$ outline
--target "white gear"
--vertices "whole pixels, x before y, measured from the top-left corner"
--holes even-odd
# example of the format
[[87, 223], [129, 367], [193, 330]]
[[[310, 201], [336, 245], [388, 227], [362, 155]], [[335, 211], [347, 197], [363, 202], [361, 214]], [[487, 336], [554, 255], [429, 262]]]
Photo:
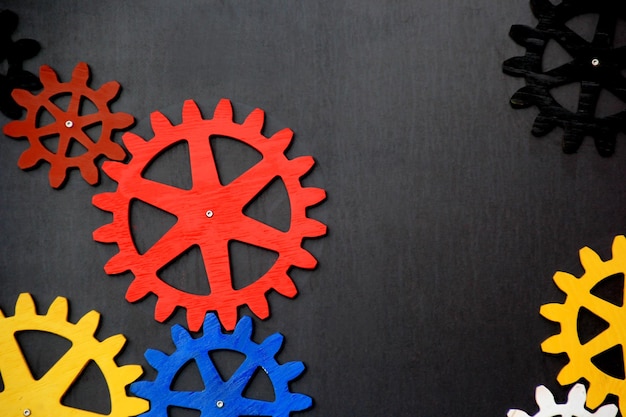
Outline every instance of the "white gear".
[[[568, 395], [568, 401], [563, 404], [557, 404], [552, 393], [543, 385], [537, 386], [535, 393], [535, 397], [539, 410], [533, 417], [554, 417], [558, 416], [567, 417], [616, 417], [619, 408], [613, 404], [608, 404], [598, 408], [595, 412], [588, 411], [585, 407], [587, 394], [585, 386], [579, 382], [573, 386]], [[507, 417], [531, 417], [529, 414], [524, 411], [516, 409], [510, 409], [507, 413]]]

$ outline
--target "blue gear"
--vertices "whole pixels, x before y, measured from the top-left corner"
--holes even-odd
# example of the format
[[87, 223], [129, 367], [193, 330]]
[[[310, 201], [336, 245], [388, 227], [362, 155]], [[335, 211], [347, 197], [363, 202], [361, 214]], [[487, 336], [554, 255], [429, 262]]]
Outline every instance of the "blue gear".
[[[206, 316], [203, 326], [203, 336], [195, 339], [180, 325], [173, 326], [171, 332], [176, 351], [169, 355], [157, 350], [148, 349], [145, 354], [146, 360], [158, 373], [154, 381], [141, 381], [133, 383], [130, 388], [131, 392], [150, 401], [150, 410], [141, 417], [164, 417], [168, 415], [167, 407], [172, 406], [199, 410], [202, 417], [217, 416], [221, 417], [256, 416], [289, 417], [290, 413], [307, 409], [313, 404], [310, 396], [289, 392], [289, 382], [299, 376], [305, 368], [302, 362], [291, 362], [280, 365], [274, 357], [282, 347], [284, 337], [279, 333], [273, 334], [259, 344], [251, 340], [252, 332], [252, 321], [250, 317], [245, 316], [240, 320], [232, 334], [222, 333], [220, 322], [214, 314], [210, 313]], [[177, 374], [190, 360], [195, 360], [205, 387], [204, 391], [172, 391], [170, 388]], [[247, 357], [230, 378], [224, 382], [208, 353], [217, 350], [229, 350], [242, 353]], [[268, 401], [243, 397], [243, 392], [258, 368], [265, 371], [273, 386], [275, 397], [274, 401]]]

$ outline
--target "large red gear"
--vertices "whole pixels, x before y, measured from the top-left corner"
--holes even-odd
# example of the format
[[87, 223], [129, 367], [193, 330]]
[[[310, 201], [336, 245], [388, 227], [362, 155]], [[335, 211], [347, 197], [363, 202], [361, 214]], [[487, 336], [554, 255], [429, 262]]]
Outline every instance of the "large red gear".
[[[246, 305], [262, 320], [270, 315], [265, 293], [272, 289], [287, 297], [294, 297], [298, 292], [287, 272], [292, 266], [311, 270], [317, 263], [316, 259], [301, 246], [303, 239], [324, 236], [327, 226], [306, 216], [307, 208], [325, 200], [325, 190], [317, 188], [302, 188], [299, 179], [315, 165], [312, 157], [304, 156], [289, 160], [284, 153], [292, 141], [293, 131], [284, 129], [267, 138], [261, 132], [264, 122], [264, 111], [255, 109], [242, 124], [234, 123], [231, 102], [223, 98], [217, 105], [212, 119], [204, 119], [194, 100], [184, 102], [182, 124], [174, 125], [162, 114], [156, 111], [150, 115], [154, 138], [148, 141], [132, 133], [125, 133], [122, 140], [132, 157], [128, 164], [107, 161], [102, 168], [118, 185], [117, 191], [94, 196], [93, 203], [96, 207], [113, 213], [113, 222], [94, 231], [94, 240], [105, 243], [117, 243], [120, 250], [105, 266], [107, 274], [116, 274], [131, 270], [135, 277], [126, 294], [126, 300], [134, 302], [151, 293], [159, 297], [155, 309], [155, 320], [164, 322], [177, 307], [185, 307], [190, 330], [198, 331], [207, 312], [216, 311], [225, 329], [232, 330], [237, 322], [237, 307]], [[159, 278], [158, 271], [194, 245], [200, 247], [211, 291], [208, 295], [193, 294], [174, 288]], [[256, 149], [262, 156], [262, 160], [227, 185], [220, 183], [209, 140], [210, 136], [222, 136], [237, 140]], [[279, 254], [273, 266], [256, 281], [240, 289], [234, 289], [230, 268], [228, 246], [229, 241], [238, 241], [273, 251]], [[242, 210], [277, 176], [282, 180], [288, 193], [291, 212], [290, 228], [284, 232], [244, 215]], [[141, 255], [133, 241], [129, 215], [132, 200], [139, 200], [177, 216], [177, 222], [165, 235]], [[193, 187], [187, 190], [143, 178], [142, 173], [150, 162], [174, 144], [184, 141], [188, 143]]]
[[[18, 104], [27, 109], [26, 119], [11, 122], [2, 129], [6, 135], [16, 138], [27, 138], [30, 143], [30, 148], [23, 152], [18, 162], [18, 166], [23, 169], [34, 168], [42, 159], [50, 163], [49, 180], [52, 188], [58, 188], [65, 182], [68, 168], [78, 168], [84, 179], [91, 185], [95, 185], [99, 179], [99, 171], [95, 161], [99, 157], [104, 156], [112, 160], [120, 161], [125, 159], [126, 153], [120, 145], [112, 141], [112, 131], [126, 129], [134, 123], [134, 118], [129, 114], [120, 112], [112, 113], [107, 105], [119, 94], [120, 84], [112, 80], [95, 91], [88, 86], [90, 75], [88, 64], [81, 62], [74, 68], [71, 81], [64, 83], [60, 82], [54, 70], [45, 65], [40, 68], [40, 78], [44, 88], [40, 93], [35, 95], [25, 90], [17, 89], [11, 94]], [[44, 146], [42, 140], [55, 135], [59, 135], [57, 151], [53, 152]], [[80, 143], [86, 150], [83, 154], [76, 156], [68, 155], [72, 140]], [[67, 110], [63, 110], [54, 103], [55, 98], [70, 94], [71, 98]], [[97, 109], [96, 113], [84, 114], [81, 109], [83, 99], [90, 100]], [[84, 129], [101, 123], [101, 132], [99, 138], [91, 138]], [[39, 117], [43, 110], [47, 111], [56, 119], [50, 124], [42, 126]]]

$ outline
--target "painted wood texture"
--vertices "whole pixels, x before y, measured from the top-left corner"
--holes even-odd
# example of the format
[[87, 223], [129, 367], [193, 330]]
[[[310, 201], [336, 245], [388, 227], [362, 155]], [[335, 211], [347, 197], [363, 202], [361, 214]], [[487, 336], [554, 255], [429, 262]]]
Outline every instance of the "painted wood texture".
[[[0, 405], [3, 415], [9, 417], [61, 415], [73, 417], [91, 417], [101, 415], [93, 412], [68, 406], [62, 403], [63, 397], [91, 360], [100, 368], [106, 380], [111, 406], [110, 417], [128, 417], [140, 414], [148, 409], [147, 401], [126, 395], [126, 386], [138, 378], [143, 372], [140, 365], [126, 365], [119, 368], [115, 362], [115, 358], [122, 349], [126, 341], [125, 337], [119, 334], [100, 341], [93, 336], [101, 319], [99, 313], [92, 311], [83, 316], [76, 324], [67, 321], [68, 311], [68, 300], [58, 296], [51, 305], [46, 314], [38, 314], [31, 294], [24, 293], [19, 296], [15, 309], [15, 315], [7, 317], [0, 311], [0, 367], [4, 388], [0, 393]], [[34, 331], [51, 333], [72, 341], [71, 348], [39, 379], [33, 378], [29, 367], [16, 340], [16, 334], [23, 331]], [[102, 392], [97, 395], [108, 395]]]
[[[30, 148], [23, 152], [18, 161], [18, 166], [23, 169], [35, 168], [42, 160], [50, 163], [49, 181], [52, 188], [60, 188], [65, 182], [68, 169], [77, 168], [85, 180], [93, 186], [99, 182], [99, 170], [95, 160], [101, 157], [116, 160], [123, 160], [126, 156], [124, 149], [112, 140], [113, 131], [126, 129], [134, 123], [134, 118], [129, 114], [120, 112], [112, 113], [108, 104], [118, 96], [120, 89], [119, 83], [112, 81], [105, 84], [95, 91], [89, 87], [90, 71], [87, 63], [81, 62], [74, 68], [71, 81], [60, 82], [54, 70], [47, 65], [41, 66], [39, 76], [44, 88], [41, 92], [34, 94], [26, 90], [18, 89], [13, 91], [12, 96], [19, 105], [27, 109], [26, 119], [12, 122], [4, 126], [3, 131], [9, 137], [29, 140]], [[69, 94], [70, 98], [67, 108], [63, 108], [56, 100]], [[95, 126], [100, 127], [98, 136], [91, 137], [89, 129]], [[96, 110], [92, 113], [84, 107], [85, 101], [89, 101]], [[51, 115], [53, 120], [42, 123], [41, 119], [44, 113]], [[50, 139], [55, 141], [54, 146], [49, 144]], [[74, 155], [75, 148], [79, 148], [78, 154]]]
[[[177, 306], [186, 308], [189, 327], [196, 332], [201, 326], [207, 311], [216, 311], [227, 330], [232, 330], [237, 322], [237, 308], [246, 304], [262, 320], [270, 315], [266, 294], [270, 289], [288, 297], [294, 297], [298, 291], [287, 273], [293, 267], [312, 269], [317, 265], [316, 259], [301, 246], [304, 239], [326, 234], [326, 225], [307, 217], [306, 209], [324, 200], [325, 193], [323, 189], [301, 186], [299, 179], [312, 169], [315, 161], [309, 155], [290, 160], [284, 154], [294, 136], [290, 129], [284, 129], [267, 138], [261, 134], [265, 118], [263, 110], [255, 109], [241, 124], [234, 122], [231, 102], [225, 99], [219, 102], [211, 119], [204, 119], [195, 101], [187, 100], [183, 107], [181, 124], [174, 125], [158, 111], [151, 114], [151, 124], [156, 136], [148, 140], [127, 132], [122, 138], [132, 157], [129, 164], [106, 162], [103, 169], [119, 185], [115, 192], [96, 195], [93, 199], [94, 206], [113, 213], [113, 222], [96, 230], [93, 234], [95, 241], [118, 244], [120, 252], [107, 262], [104, 270], [111, 275], [131, 270], [135, 276], [126, 294], [127, 301], [136, 302], [150, 293], [158, 296], [154, 318], [161, 322], [167, 319]], [[190, 294], [173, 287], [159, 277], [160, 270], [195, 245], [200, 247], [210, 288], [209, 295]], [[130, 203], [136, 199], [176, 216], [176, 224], [143, 254], [136, 248], [131, 231], [133, 227], [129, 219]], [[141, 175], [152, 160], [181, 140], [188, 143], [192, 182], [191, 189], [185, 190], [145, 178]], [[265, 274], [249, 285], [238, 289], [232, 284], [229, 244], [232, 240], [270, 250], [278, 254], [276, 262]], [[258, 151], [263, 157], [258, 163], [228, 184], [221, 184], [209, 138], [226, 137], [240, 141]], [[276, 177], [281, 179], [288, 193], [291, 214], [289, 230], [282, 231], [245, 215], [243, 211]]]

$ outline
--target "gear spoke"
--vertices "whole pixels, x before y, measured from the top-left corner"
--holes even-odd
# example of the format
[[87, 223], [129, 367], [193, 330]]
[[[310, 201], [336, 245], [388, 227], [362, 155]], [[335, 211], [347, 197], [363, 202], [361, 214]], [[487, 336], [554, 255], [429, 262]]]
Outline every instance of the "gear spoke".
[[599, 17], [594, 37], [592, 43], [593, 47], [610, 47], [613, 41], [614, 36], [617, 25], [617, 16], [614, 14], [601, 14]]
[[189, 147], [190, 161], [192, 176], [193, 188], [196, 190], [205, 191], [213, 189], [220, 186], [219, 176], [210, 143], [208, 138], [200, 137], [193, 141], [189, 140]]
[[0, 372], [6, 387], [25, 386], [35, 381], [29, 368], [26, 363], [22, 352], [16, 339], [14, 334], [7, 333], [0, 343]]
[[285, 239], [286, 233], [272, 227], [262, 222], [244, 215], [240, 219], [234, 227], [232, 231], [233, 235], [233, 239], [252, 245], [271, 250], [278, 251], [280, 248], [280, 242]]
[[275, 178], [276, 174], [262, 161], [261, 161], [243, 173], [226, 186], [230, 196], [237, 199], [243, 207], [253, 199]]
[[149, 260], [149, 264], [152, 266], [159, 266], [156, 264], [166, 265], [191, 247], [193, 243], [188, 241], [183, 233], [180, 232], [183, 230], [182, 224], [178, 222], [169, 230], [149, 249], [144, 253], [143, 258]]
[[611, 348], [615, 345], [616, 336], [618, 336], [614, 327], [610, 327], [583, 345], [581, 347], [581, 353], [583, 353], [582, 357], [583, 356], [589, 359], [599, 352], [603, 352]]
[[180, 218], [180, 201], [189, 201], [190, 192], [177, 187], [140, 177], [137, 181], [137, 185], [133, 188], [134, 198], [160, 209]]
[[38, 382], [44, 385], [49, 385], [54, 386], [57, 391], [60, 399], [71, 385], [78, 377], [81, 373], [89, 360], [88, 356], [89, 352], [86, 352], [75, 349], [69, 349], [58, 361]]

